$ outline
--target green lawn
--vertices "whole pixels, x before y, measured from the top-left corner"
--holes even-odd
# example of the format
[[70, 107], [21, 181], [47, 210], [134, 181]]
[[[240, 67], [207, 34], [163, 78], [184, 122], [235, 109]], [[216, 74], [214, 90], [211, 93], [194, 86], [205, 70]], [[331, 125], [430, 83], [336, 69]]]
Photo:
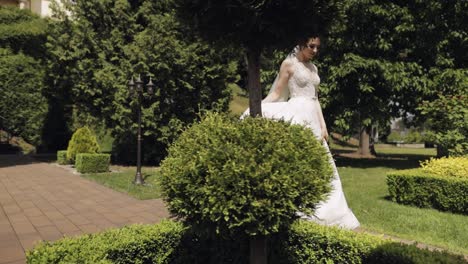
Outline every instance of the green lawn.
[[[417, 159], [383, 160], [342, 160], [338, 159], [339, 171], [346, 197], [349, 204], [364, 229], [395, 236], [401, 238], [412, 240], [447, 249], [451, 251], [468, 254], [468, 216], [443, 212], [432, 209], [425, 209], [397, 204], [389, 200], [386, 182], [386, 173], [393, 170], [404, 168], [416, 167], [418, 163]], [[402, 151], [392, 150], [388, 152]]]
[[83, 175], [83, 177], [90, 179], [115, 190], [126, 193], [138, 199], [144, 200], [147, 199], [153, 199], [160, 198], [161, 196], [159, 180], [159, 168], [143, 168], [142, 173], [143, 178], [144, 176], [145, 185], [141, 186], [137, 186], [132, 183], [135, 177], [136, 169], [135, 167], [119, 167], [119, 172], [104, 173], [90, 174]]

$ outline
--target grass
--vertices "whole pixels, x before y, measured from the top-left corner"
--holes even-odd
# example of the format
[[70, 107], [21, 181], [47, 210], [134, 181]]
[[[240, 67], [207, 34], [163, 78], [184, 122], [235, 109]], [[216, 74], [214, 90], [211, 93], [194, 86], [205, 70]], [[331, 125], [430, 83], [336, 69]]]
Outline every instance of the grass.
[[[403, 159], [405, 155], [400, 155], [401, 160], [380, 160], [376, 159], [370, 160], [356, 160], [352, 161], [338, 159], [338, 168], [347, 200], [350, 206], [364, 229], [416, 241], [435, 246], [459, 253], [468, 254], [468, 216], [438, 211], [434, 209], [425, 209], [397, 204], [389, 200], [386, 182], [386, 173], [398, 169], [418, 166], [418, 159]], [[392, 149], [385, 152], [390, 154], [410, 152], [416, 151], [411, 149]], [[424, 151], [418, 150], [415, 154], [421, 154], [428, 154]]]
[[118, 169], [120, 172], [115, 172], [91, 174], [86, 174], [82, 176], [94, 181], [117, 191], [122, 192], [141, 200], [161, 198], [161, 194], [159, 180], [159, 168], [142, 168], [142, 175], [146, 184], [142, 186], [135, 185], [132, 183], [135, 177], [136, 169], [135, 167], [111, 167], [114, 169]]
[[248, 107], [249, 103], [249, 100], [245, 93], [238, 85], [231, 83], [229, 86], [233, 93], [233, 98], [230, 103], [229, 107], [231, 114], [238, 115], [242, 114]]

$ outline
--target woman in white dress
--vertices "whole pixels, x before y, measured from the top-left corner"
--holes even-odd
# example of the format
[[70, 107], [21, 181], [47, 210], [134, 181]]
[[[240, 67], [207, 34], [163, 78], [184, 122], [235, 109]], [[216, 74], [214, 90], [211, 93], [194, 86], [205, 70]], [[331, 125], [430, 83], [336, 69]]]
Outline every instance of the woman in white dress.
[[[332, 190], [329, 194], [326, 200], [321, 202], [312, 216], [300, 215], [304, 218], [325, 225], [334, 225], [349, 229], [357, 228], [360, 224], [348, 206], [343, 192], [340, 179], [332, 156], [327, 143], [328, 133], [317, 94], [317, 88], [320, 82], [316, 66], [310, 62], [318, 53], [320, 46], [320, 37], [310, 37], [302, 41], [288, 56], [282, 63], [280, 69], [279, 73], [271, 89], [269, 94], [262, 102], [262, 111], [263, 117], [275, 119], [281, 119], [296, 124], [302, 125], [311, 129], [317, 138], [322, 141], [328, 153], [330, 162], [334, 172], [334, 176], [332, 182]], [[244, 114], [248, 114], [248, 109]]]

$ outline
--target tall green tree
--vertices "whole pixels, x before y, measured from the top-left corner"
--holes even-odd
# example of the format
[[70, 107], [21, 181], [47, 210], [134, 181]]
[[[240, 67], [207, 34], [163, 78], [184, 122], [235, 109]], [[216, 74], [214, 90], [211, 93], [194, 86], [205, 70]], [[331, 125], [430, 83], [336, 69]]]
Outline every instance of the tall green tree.
[[223, 45], [231, 45], [245, 49], [248, 66], [248, 83], [250, 114], [254, 116], [261, 116], [261, 102], [262, 96], [260, 80], [260, 55], [265, 48], [277, 48], [294, 47], [298, 39], [307, 37], [315, 33], [325, 32], [335, 10], [333, 1], [314, 0], [286, 1], [281, 0], [267, 1], [262, 0], [246, 1], [235, 1], [229, 0], [219, 1], [175, 0], [178, 5], [177, 11], [182, 18], [201, 32], [203, 36], [211, 40], [215, 40]]
[[0, 6], [0, 114], [4, 119], [2, 128], [16, 136], [20, 136], [28, 142], [36, 146], [40, 145], [42, 141], [41, 135], [44, 119], [47, 112], [47, 102], [43, 94], [43, 79], [44, 75], [43, 64], [43, 53], [45, 49], [45, 41], [47, 25], [46, 21], [26, 10], [21, 10], [14, 7], [4, 7]]
[[143, 137], [143, 157], [146, 162], [159, 162], [165, 155], [167, 146], [180, 132], [181, 128], [195, 120], [199, 111], [206, 109], [227, 110], [230, 94], [226, 84], [235, 76], [236, 66], [229, 63], [229, 55], [214, 50], [191, 30], [176, 19], [171, 1], [161, 1], [93, 0], [91, 1], [78, 1], [74, 4], [64, 3], [68, 13], [57, 10], [55, 26], [57, 30], [50, 37], [48, 43], [51, 48], [51, 62], [50, 69], [59, 69], [60, 74], [50, 71], [51, 83], [56, 85], [51, 90], [64, 94], [69, 93], [74, 111], [97, 118], [106, 124], [115, 137], [115, 154], [120, 161], [131, 162], [136, 158], [136, 102], [129, 94], [127, 84], [130, 78], [141, 74], [147, 83], [149, 75], [157, 87], [152, 98], [146, 97], [143, 103], [142, 121]]
[[[262, 0], [248, 1], [244, 0], [236, 1], [231, 0], [219, 1], [175, 0], [177, 4], [177, 12], [182, 19], [195, 28], [207, 39], [218, 42], [222, 46], [229, 45], [244, 49], [246, 54], [248, 70], [247, 84], [249, 95], [250, 116], [262, 116], [261, 106], [262, 92], [260, 81], [260, 57], [263, 50], [267, 48], [275, 48], [294, 47], [299, 39], [308, 37], [313, 34], [325, 32], [334, 11], [334, 1], [312, 0], [287, 1], [281, 0], [266, 1]], [[266, 237], [259, 236], [251, 238], [251, 252], [256, 252], [251, 255], [251, 263], [266, 263]]]
[[417, 102], [416, 121], [425, 122], [431, 131], [432, 138], [437, 145], [438, 156], [453, 155], [466, 155], [467, 149], [466, 138], [468, 138], [467, 123], [467, 107], [466, 94], [468, 94], [468, 55], [466, 51], [468, 47], [467, 12], [468, 2], [463, 0], [447, 1], [430, 1], [414, 0], [407, 3], [408, 7], [414, 15], [416, 21], [415, 26], [415, 33], [410, 39], [415, 45], [408, 55], [418, 61], [426, 70], [429, 81], [428, 86]]
[[4, 118], [3, 125], [3, 129], [15, 136], [19, 136], [29, 143], [38, 146], [41, 144], [41, 133], [44, 121], [47, 111], [47, 99], [42, 95], [43, 79], [44, 72], [41, 68], [42, 66], [38, 61], [31, 57], [21, 53], [17, 54], [13, 54], [10, 50], [0, 49], [0, 116]]
[[[334, 22], [325, 50], [321, 75], [325, 81], [322, 86], [327, 116], [337, 130], [349, 135], [359, 131], [360, 135], [360, 153], [364, 155], [370, 154], [369, 133], [371, 126], [377, 124], [384, 126], [394, 117], [416, 115], [415, 121], [422, 122], [424, 119], [417, 107], [425, 100], [436, 97], [435, 89], [440, 91], [439, 75], [464, 66], [462, 62], [467, 54], [461, 52], [466, 44], [466, 31], [462, 26], [464, 7], [467, 1], [456, 1], [450, 3], [443, 1], [394, 1], [352, 0], [341, 6], [342, 16]], [[448, 92], [459, 89], [452, 86], [460, 81], [444, 84]]]

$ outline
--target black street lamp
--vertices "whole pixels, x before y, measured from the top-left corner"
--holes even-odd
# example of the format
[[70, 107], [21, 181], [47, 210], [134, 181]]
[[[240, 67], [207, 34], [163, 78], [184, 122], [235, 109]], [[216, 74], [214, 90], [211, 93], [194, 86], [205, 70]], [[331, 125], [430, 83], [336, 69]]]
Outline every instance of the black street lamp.
[[[137, 98], [138, 125], [137, 146], [137, 170], [134, 181], [134, 184], [140, 185], [145, 184], [141, 172], [141, 143], [142, 139], [141, 134], [141, 104], [144, 92], [143, 89], [143, 82], [139, 75], [135, 82], [133, 80], [133, 76], [128, 83], [128, 88], [131, 96], [136, 96]], [[147, 90], [147, 94], [151, 97], [154, 91], [154, 85], [150, 77], [149, 81], [146, 85]]]

